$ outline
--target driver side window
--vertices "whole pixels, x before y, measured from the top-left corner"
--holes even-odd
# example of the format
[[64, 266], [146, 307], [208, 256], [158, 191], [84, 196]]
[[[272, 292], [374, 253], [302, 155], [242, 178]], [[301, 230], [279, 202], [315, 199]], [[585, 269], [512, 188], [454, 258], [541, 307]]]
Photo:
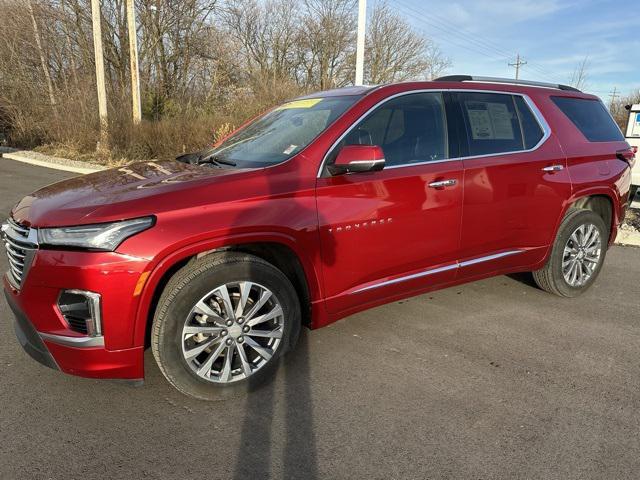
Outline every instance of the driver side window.
[[444, 102], [441, 92], [402, 95], [385, 103], [362, 120], [345, 138], [340, 145], [377, 145], [383, 148], [387, 167], [441, 160], [448, 158], [448, 148]]

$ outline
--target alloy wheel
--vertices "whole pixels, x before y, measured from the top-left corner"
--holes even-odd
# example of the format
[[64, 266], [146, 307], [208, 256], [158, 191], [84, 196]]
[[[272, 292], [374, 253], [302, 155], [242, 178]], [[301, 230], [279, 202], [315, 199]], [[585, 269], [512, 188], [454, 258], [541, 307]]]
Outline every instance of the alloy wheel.
[[567, 241], [563, 252], [562, 267], [562, 272], [565, 280], [571, 287], [581, 287], [585, 285], [593, 275], [600, 261], [602, 250], [602, 242], [600, 232], [594, 224], [590, 223], [585, 223], [576, 228]]
[[284, 331], [284, 315], [282, 307], [275, 295], [267, 288], [259, 284], [246, 281], [240, 281], [219, 286], [202, 297], [190, 311], [185, 321], [181, 336], [183, 357], [193, 372], [204, 380], [216, 383], [231, 383], [247, 378], [266, 365], [280, 346]]

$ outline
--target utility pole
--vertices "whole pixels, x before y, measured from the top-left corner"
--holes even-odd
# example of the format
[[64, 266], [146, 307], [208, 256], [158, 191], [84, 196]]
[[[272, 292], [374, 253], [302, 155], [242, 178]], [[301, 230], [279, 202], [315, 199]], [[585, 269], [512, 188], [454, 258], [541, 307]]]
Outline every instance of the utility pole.
[[127, 16], [129, 40], [130, 58], [131, 83], [132, 95], [132, 107], [133, 123], [137, 126], [141, 121], [141, 103], [140, 90], [139, 67], [138, 59], [137, 36], [135, 9], [135, 0], [127, 0]]
[[520, 67], [527, 64], [527, 62], [522, 60], [518, 52], [515, 63], [508, 63], [509, 66], [515, 67], [515, 80], [519, 79], [519, 75]]
[[98, 151], [104, 151], [108, 150], [108, 122], [107, 107], [106, 88], [103, 53], [102, 42], [101, 21], [100, 0], [91, 0], [93, 36], [95, 60], [98, 101], [98, 106], [100, 122], [100, 139], [97, 148]]
[[620, 95], [617, 92], [617, 87], [614, 87], [613, 91], [609, 94], [610, 100], [611, 98], [610, 105], [610, 110], [612, 109], [614, 104], [616, 100]]
[[359, 0], [358, 21], [357, 38], [356, 61], [355, 84], [356, 86], [364, 84], [364, 65], [365, 43], [366, 19], [366, 0]]

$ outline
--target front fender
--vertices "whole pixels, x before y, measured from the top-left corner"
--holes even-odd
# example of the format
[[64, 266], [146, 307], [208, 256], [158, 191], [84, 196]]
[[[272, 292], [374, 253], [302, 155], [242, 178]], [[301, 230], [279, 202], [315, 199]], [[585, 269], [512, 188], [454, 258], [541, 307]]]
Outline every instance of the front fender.
[[140, 299], [134, 325], [133, 345], [144, 345], [147, 323], [155, 293], [163, 278], [171, 268], [177, 264], [198, 254], [227, 247], [256, 243], [271, 243], [280, 244], [291, 249], [298, 258], [303, 268], [309, 290], [310, 298], [312, 302], [323, 298], [322, 288], [320, 280], [320, 274], [313, 261], [294, 238], [283, 233], [265, 232], [238, 233], [237, 234], [198, 241], [165, 254], [162, 258], [155, 260], [146, 271], [150, 272], [140, 295]]

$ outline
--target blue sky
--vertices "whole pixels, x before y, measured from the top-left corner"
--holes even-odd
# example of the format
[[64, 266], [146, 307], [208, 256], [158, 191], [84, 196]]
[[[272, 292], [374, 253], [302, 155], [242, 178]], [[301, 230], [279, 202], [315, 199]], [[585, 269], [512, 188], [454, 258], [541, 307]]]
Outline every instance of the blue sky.
[[[588, 58], [588, 77], [585, 90], [598, 95], [608, 102], [609, 92], [615, 87], [624, 94], [640, 87], [640, 0], [394, 0], [387, 0], [388, 4], [408, 19], [415, 28], [436, 42], [453, 63], [450, 73], [511, 77], [516, 73], [506, 63], [514, 61], [518, 51], [528, 64], [522, 67], [520, 78], [568, 83], [575, 68], [584, 58]], [[379, 0], [369, 0], [369, 9]]]

